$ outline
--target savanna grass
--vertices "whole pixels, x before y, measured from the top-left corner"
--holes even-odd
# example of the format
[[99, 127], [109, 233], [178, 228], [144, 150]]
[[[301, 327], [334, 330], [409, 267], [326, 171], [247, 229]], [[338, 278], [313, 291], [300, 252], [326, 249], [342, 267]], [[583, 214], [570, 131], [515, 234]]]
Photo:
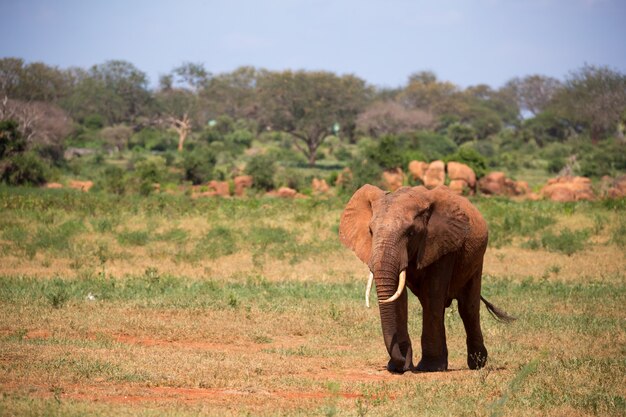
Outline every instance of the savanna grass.
[[[601, 276], [582, 260], [589, 247], [597, 254], [607, 250], [619, 266], [626, 206], [622, 201], [590, 203], [513, 202], [497, 199], [475, 199], [490, 226], [492, 245], [488, 250], [502, 253], [508, 272], [483, 276], [483, 296], [519, 319], [509, 327], [493, 321], [483, 309], [482, 326], [490, 356], [487, 368], [476, 372], [467, 370], [464, 328], [454, 302], [445, 317], [451, 373], [390, 375], [383, 370], [386, 360], [377, 308], [363, 308], [364, 266], [337, 241], [337, 225], [345, 199], [290, 201], [258, 198], [192, 200], [184, 196], [114, 197], [106, 194], [0, 188], [1, 263], [0, 282], [0, 414], [13, 415], [345, 415], [476, 415], [480, 416], [575, 415], [626, 415], [624, 391], [626, 327], [623, 311], [626, 296], [624, 269]], [[409, 328], [417, 360], [422, 323], [419, 304], [412, 295], [409, 299]], [[518, 262], [532, 262], [545, 257], [545, 264], [534, 277]], [[583, 245], [566, 257], [573, 239]], [[538, 242], [533, 251], [518, 249], [530, 241]], [[296, 271], [293, 275], [275, 274], [275, 270]]]

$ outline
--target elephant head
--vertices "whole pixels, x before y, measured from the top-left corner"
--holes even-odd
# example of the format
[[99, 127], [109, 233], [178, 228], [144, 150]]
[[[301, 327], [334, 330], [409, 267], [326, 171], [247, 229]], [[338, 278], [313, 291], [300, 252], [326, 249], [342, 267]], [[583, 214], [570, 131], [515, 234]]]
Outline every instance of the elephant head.
[[340, 222], [339, 235], [343, 244], [354, 251], [359, 258], [367, 264], [376, 282], [377, 291], [381, 303], [393, 302], [403, 290], [403, 277], [410, 262], [414, 262], [418, 269], [424, 268], [448, 253], [456, 251], [462, 246], [469, 229], [469, 220], [467, 215], [449, 195], [441, 189], [429, 190], [423, 187], [404, 187], [393, 193], [387, 193], [374, 186], [368, 184], [360, 188], [351, 198], [344, 211]]
[[410, 273], [424, 269], [447, 254], [457, 251], [463, 246], [470, 227], [470, 220], [458, 201], [444, 186], [430, 191], [423, 187], [403, 187], [393, 193], [387, 193], [372, 185], [364, 185], [352, 196], [341, 217], [339, 235], [343, 244], [354, 251], [359, 258], [368, 265], [370, 272], [366, 293], [366, 303], [368, 303], [371, 284], [375, 281], [380, 308], [381, 322], [386, 346], [391, 358], [388, 368], [402, 372], [412, 368], [411, 344], [406, 328], [406, 294], [404, 290], [408, 267]]

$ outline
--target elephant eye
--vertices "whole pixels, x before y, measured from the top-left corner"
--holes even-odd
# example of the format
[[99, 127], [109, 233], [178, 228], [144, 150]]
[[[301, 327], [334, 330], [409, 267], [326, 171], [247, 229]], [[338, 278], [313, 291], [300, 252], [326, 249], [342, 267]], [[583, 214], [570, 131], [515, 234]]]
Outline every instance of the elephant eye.
[[413, 228], [409, 228], [406, 233], [409, 237], [413, 236], [415, 233], [415, 232]]

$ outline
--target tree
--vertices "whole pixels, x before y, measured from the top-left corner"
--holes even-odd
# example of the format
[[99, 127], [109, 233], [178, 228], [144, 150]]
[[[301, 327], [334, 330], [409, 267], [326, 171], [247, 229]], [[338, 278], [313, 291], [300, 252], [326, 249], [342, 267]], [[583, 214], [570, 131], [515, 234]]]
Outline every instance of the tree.
[[24, 61], [20, 58], [15, 58], [9, 57], [0, 59], [0, 97], [4, 97], [17, 98], [19, 93], [20, 83], [23, 71]]
[[503, 89], [513, 95], [518, 105], [521, 110], [530, 112], [534, 117], [546, 109], [555, 95], [562, 86], [559, 80], [555, 78], [536, 74], [527, 76], [521, 79], [517, 77], [507, 82]]
[[258, 80], [258, 86], [260, 106], [260, 117], [264, 125], [271, 129], [282, 131], [290, 134], [295, 139], [294, 144], [307, 158], [311, 166], [315, 164], [319, 147], [337, 124], [342, 128], [347, 130], [354, 126], [355, 119], [365, 106], [367, 97], [367, 89], [364, 81], [352, 75], [339, 76], [328, 72], [285, 71], [268, 73]]
[[23, 138], [17, 122], [9, 119], [0, 121], [0, 180], [12, 185], [21, 185], [28, 184], [39, 185], [45, 182], [48, 175], [48, 168], [44, 162], [32, 151], [27, 151], [27, 144], [25, 139]]
[[556, 103], [555, 108], [565, 117], [576, 124], [589, 129], [591, 137], [593, 143], [597, 143], [603, 136], [617, 131], [626, 107], [626, 74], [615, 71], [607, 67], [598, 67], [590, 65], [586, 65], [580, 69], [572, 73], [566, 80], [563, 88], [555, 99]]
[[63, 107], [74, 117], [81, 121], [90, 115], [97, 114], [102, 115], [106, 120], [107, 124], [132, 123], [147, 112], [151, 101], [151, 95], [148, 89], [148, 80], [146, 74], [138, 69], [131, 63], [119, 60], [112, 60], [92, 67], [87, 71], [76, 69], [68, 70], [68, 77], [73, 86], [72, 93], [62, 103]]
[[459, 111], [461, 93], [457, 86], [449, 82], [442, 82], [438, 81], [436, 75], [429, 71], [423, 71], [414, 74], [409, 77], [409, 82], [407, 86], [398, 96], [398, 101], [407, 108], [412, 109], [420, 109], [431, 113], [438, 116]]
[[404, 133], [432, 127], [434, 123], [434, 118], [432, 114], [426, 111], [418, 109], [407, 109], [399, 103], [392, 101], [377, 101], [368, 106], [358, 117], [356, 122], [358, 130], [373, 136]]
[[57, 160], [62, 158], [63, 139], [72, 131], [72, 124], [71, 120], [62, 109], [50, 103], [38, 102], [26, 102], [19, 100], [12, 100], [5, 97], [0, 102], [0, 121], [5, 120], [12, 120], [16, 122], [21, 136], [24, 140], [28, 149], [34, 149], [45, 150]]
[[207, 117], [203, 114], [204, 106], [199, 96], [199, 90], [206, 88], [210, 75], [201, 64], [186, 63], [176, 68], [170, 74], [160, 77], [160, 89], [155, 96], [159, 113], [158, 124], [164, 124], [177, 132], [178, 136], [178, 151], [183, 152], [184, 144], [194, 125], [198, 126], [205, 123]]
[[226, 115], [235, 120], [240, 119], [256, 118], [258, 107], [256, 91], [257, 79], [266, 72], [253, 68], [255, 67], [241, 67], [230, 73], [221, 74], [214, 77], [209, 81], [207, 87], [200, 93], [204, 100], [213, 118]]

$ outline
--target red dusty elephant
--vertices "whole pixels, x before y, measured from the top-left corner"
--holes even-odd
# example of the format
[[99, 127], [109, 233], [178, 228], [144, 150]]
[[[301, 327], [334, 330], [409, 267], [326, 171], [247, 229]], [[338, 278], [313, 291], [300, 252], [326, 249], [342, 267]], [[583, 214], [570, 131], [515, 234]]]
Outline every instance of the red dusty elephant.
[[[373, 185], [364, 185], [352, 196], [341, 217], [339, 235], [342, 243], [355, 252], [371, 271], [366, 291], [367, 301], [372, 282], [376, 284], [384, 342], [390, 357], [387, 367], [388, 371], [401, 373], [409, 370], [426, 371], [442, 371], [448, 368], [448, 355], [444, 324], [444, 311], [455, 298], [458, 302], [458, 307], [467, 335], [467, 364], [473, 370], [486, 365], [487, 355], [480, 324], [480, 301], [484, 301], [488, 309], [498, 320], [509, 321], [514, 319], [484, 299], [480, 294], [483, 259], [488, 239], [487, 224], [477, 209], [465, 198], [455, 194], [444, 186], [429, 190], [424, 187], [403, 187], [392, 193], [386, 193]], [[423, 324], [421, 340], [422, 358], [414, 369], [412, 359], [412, 346], [407, 327], [407, 293], [405, 285], [417, 296], [423, 308]]]

